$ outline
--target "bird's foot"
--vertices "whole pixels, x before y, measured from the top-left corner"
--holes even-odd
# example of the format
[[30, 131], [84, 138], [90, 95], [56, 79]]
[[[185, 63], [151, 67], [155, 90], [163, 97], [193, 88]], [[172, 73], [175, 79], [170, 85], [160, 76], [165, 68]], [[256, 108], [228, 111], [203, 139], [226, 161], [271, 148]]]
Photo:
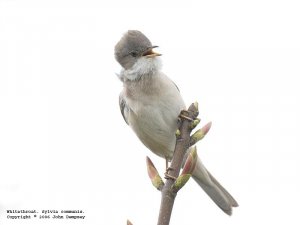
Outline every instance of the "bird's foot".
[[185, 119], [191, 121], [195, 120], [194, 119], [188, 116], [188, 110], [182, 110], [179, 116], [179, 119]]
[[164, 173], [165, 177], [165, 179], [171, 179], [176, 180], [176, 177], [169, 175], [169, 171], [174, 170], [173, 168], [169, 167], [167, 169], [166, 167], [166, 172]]

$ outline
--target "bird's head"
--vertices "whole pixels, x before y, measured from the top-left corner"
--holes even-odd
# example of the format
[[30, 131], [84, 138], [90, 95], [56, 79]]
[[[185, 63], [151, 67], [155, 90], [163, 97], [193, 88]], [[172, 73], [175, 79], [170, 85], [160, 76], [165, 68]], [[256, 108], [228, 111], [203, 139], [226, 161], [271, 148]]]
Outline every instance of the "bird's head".
[[162, 55], [153, 51], [153, 49], [159, 46], [153, 46], [148, 38], [141, 32], [137, 30], [128, 30], [123, 36], [120, 41], [116, 44], [115, 49], [115, 58], [124, 69], [125, 70], [130, 70], [139, 62], [143, 64], [148, 63], [152, 63], [156, 60], [157, 56], [161, 56]]

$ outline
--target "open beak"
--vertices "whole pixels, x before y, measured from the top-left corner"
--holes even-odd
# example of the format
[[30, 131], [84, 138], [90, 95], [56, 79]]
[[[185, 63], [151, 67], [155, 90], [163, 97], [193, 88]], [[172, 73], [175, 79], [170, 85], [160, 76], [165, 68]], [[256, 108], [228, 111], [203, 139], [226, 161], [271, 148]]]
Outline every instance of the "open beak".
[[153, 48], [157, 48], [159, 46], [153, 46], [149, 48], [142, 54], [142, 56], [146, 56], [148, 58], [153, 58], [157, 56], [161, 56], [162, 54], [154, 52], [153, 49]]

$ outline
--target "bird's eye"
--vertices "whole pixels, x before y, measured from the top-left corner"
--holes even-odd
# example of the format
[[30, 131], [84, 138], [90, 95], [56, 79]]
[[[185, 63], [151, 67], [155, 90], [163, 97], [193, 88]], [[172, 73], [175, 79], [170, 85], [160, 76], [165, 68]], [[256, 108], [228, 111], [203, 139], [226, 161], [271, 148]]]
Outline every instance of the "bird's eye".
[[137, 55], [137, 52], [133, 51], [129, 53], [131, 54], [130, 55], [133, 57], [137, 57], [138, 53]]

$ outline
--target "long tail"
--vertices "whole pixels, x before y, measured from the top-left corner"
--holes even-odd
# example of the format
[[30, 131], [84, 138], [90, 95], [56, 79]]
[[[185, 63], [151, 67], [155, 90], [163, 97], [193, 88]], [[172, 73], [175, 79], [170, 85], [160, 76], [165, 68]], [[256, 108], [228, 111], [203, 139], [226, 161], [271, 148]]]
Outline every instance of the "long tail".
[[227, 214], [230, 215], [232, 214], [232, 207], [237, 207], [238, 205], [237, 201], [233, 198], [225, 188], [210, 174], [204, 166], [199, 157], [197, 160], [197, 164], [193, 173], [192, 176], [194, 179], [202, 188], [217, 205], [219, 207]]

